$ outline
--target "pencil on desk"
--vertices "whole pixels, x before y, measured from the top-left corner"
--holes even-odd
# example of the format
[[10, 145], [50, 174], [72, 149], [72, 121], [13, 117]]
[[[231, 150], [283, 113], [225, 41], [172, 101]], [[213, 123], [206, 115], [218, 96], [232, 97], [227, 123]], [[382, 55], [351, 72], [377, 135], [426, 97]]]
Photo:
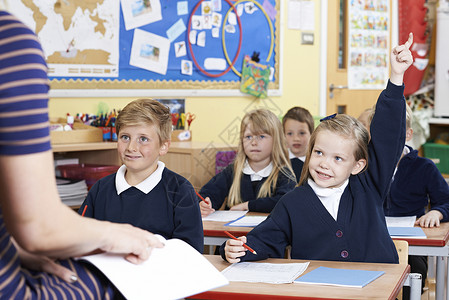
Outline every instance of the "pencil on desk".
[[83, 210], [82, 215], [83, 216], [84, 216], [87, 208], [87, 205], [86, 205]]
[[[244, 243], [243, 242], [243, 247], [250, 251], [252, 253], [256, 255], [257, 255], [257, 252], [250, 247]], [[223, 232], [231, 238], [235, 240], [240, 240], [238, 239], [233, 235], [229, 232], [227, 231], [225, 231]]]

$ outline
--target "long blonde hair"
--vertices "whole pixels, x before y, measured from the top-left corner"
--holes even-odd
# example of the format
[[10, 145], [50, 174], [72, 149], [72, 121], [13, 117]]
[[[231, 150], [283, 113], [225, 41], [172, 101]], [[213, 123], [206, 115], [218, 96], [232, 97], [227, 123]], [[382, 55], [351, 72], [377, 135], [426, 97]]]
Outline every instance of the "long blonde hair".
[[275, 190], [279, 174], [281, 172], [292, 180], [295, 180], [294, 174], [288, 156], [287, 144], [284, 136], [281, 122], [272, 112], [266, 109], [258, 109], [248, 112], [242, 119], [240, 130], [240, 136], [237, 154], [234, 163], [234, 175], [232, 184], [229, 193], [227, 201], [227, 205], [231, 207], [242, 202], [241, 191], [241, 180], [246, 159], [247, 159], [243, 146], [243, 140], [246, 127], [250, 124], [254, 134], [258, 135], [263, 134], [269, 134], [273, 139], [273, 147], [270, 158], [273, 165], [273, 169], [267, 179], [262, 185], [258, 193], [257, 198], [266, 197], [270, 197]]
[[299, 183], [296, 186], [300, 186], [306, 183], [308, 178], [310, 178], [309, 165], [311, 155], [316, 141], [317, 135], [321, 132], [326, 130], [339, 135], [347, 139], [351, 139], [355, 142], [356, 146], [354, 150], [354, 156], [356, 161], [363, 159], [367, 160], [364, 168], [360, 173], [364, 171], [368, 166], [368, 153], [369, 133], [365, 126], [359, 121], [353, 117], [345, 114], [339, 114], [334, 117], [323, 121], [319, 124], [310, 137], [306, 159], [302, 171]]

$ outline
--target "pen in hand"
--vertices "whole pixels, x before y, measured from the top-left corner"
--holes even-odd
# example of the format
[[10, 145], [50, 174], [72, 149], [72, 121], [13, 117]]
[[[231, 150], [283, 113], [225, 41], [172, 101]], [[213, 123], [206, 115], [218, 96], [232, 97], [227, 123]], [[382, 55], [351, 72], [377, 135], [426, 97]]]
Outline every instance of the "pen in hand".
[[204, 198], [196, 191], [195, 192], [200, 199], [205, 202], [206, 202]]
[[87, 204], [84, 208], [81, 216], [84, 216], [87, 208]]
[[[252, 253], [256, 255], [257, 255], [257, 252], [244, 243], [243, 242], [243, 247], [250, 251]], [[227, 231], [225, 231], [223, 232], [231, 238], [235, 240], [240, 240], [238, 239], [233, 235]]]

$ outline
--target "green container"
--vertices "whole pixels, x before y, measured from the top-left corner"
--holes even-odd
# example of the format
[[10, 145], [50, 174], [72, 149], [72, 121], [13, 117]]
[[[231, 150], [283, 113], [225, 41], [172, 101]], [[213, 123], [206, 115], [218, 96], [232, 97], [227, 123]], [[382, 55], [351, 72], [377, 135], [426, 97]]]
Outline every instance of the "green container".
[[424, 156], [432, 160], [440, 171], [440, 172], [445, 174], [449, 174], [449, 145], [438, 144], [429, 142], [423, 145]]

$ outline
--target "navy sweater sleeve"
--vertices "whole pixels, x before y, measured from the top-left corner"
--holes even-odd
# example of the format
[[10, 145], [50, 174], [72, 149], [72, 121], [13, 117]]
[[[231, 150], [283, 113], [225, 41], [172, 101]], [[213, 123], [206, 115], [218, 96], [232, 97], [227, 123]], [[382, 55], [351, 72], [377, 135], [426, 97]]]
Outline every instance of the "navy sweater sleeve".
[[271, 197], [266, 197], [254, 199], [248, 201], [248, 205], [249, 211], [270, 213], [276, 205], [281, 197], [295, 188], [296, 182], [291, 178], [287, 177], [284, 173], [280, 172], [277, 180], [276, 187]]
[[[247, 238], [247, 244], [258, 253], [255, 255], [247, 250], [245, 256], [241, 257], [241, 261], [252, 261], [261, 260], [269, 258], [280, 258], [284, 257], [285, 249], [288, 244], [291, 244], [291, 236], [292, 232], [290, 218], [288, 211], [282, 200], [281, 200], [266, 220], [261, 223], [248, 233]], [[225, 241], [220, 248], [220, 254], [224, 260], [226, 260], [224, 248], [226, 243]]]
[[221, 172], [217, 174], [208, 182], [202, 187], [199, 193], [205, 198], [209, 197], [212, 203], [212, 207], [217, 210], [220, 209], [229, 193], [230, 188], [232, 184], [233, 178], [233, 168], [234, 164], [230, 164]]
[[[172, 234], [172, 238], [177, 238], [185, 241], [201, 253], [203, 253], [204, 245], [204, 239], [202, 223], [200, 210], [197, 201], [197, 197], [193, 187], [186, 179], [180, 176], [176, 176], [172, 180], [177, 182], [168, 182], [169, 187], [167, 189], [169, 193], [173, 193], [173, 201], [175, 206], [173, 219], [174, 225], [174, 229]], [[177, 186], [177, 190], [173, 190], [173, 186]]]
[[441, 222], [445, 222], [449, 221], [449, 186], [445, 179], [432, 161], [428, 160], [428, 167], [426, 168], [428, 171], [428, 175], [426, 178], [428, 182], [427, 186], [427, 190], [429, 197], [431, 208], [433, 210], [437, 210], [441, 212], [443, 216]]
[[[385, 198], [389, 188], [392, 176], [403, 150], [405, 142], [405, 124], [406, 120], [405, 101], [403, 94], [404, 86], [397, 86], [388, 81], [387, 87], [380, 95], [376, 104], [376, 110], [370, 126], [371, 134], [371, 140], [368, 147], [369, 155], [369, 163], [367, 172], [367, 185], [373, 187], [377, 192], [381, 201]], [[390, 145], [388, 151], [386, 151], [385, 145]], [[400, 128], [397, 130], [392, 130], [392, 128]]]

